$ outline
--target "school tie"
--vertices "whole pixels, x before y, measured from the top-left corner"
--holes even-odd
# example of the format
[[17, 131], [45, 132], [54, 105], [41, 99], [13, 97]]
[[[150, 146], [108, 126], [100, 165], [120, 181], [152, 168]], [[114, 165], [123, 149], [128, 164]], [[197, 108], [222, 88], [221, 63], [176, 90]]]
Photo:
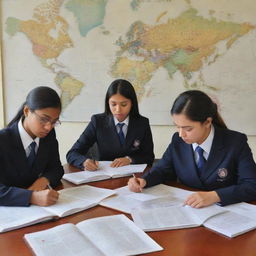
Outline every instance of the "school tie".
[[124, 145], [125, 143], [125, 137], [123, 131], [123, 126], [126, 124], [122, 123], [118, 123], [117, 126], [119, 127], [119, 131], [118, 134], [121, 145]]
[[30, 152], [27, 159], [28, 159], [28, 163], [31, 168], [32, 166], [36, 156], [35, 148], [36, 146], [36, 142], [34, 141], [29, 145], [30, 151]]
[[203, 175], [202, 174], [203, 169], [206, 162], [206, 160], [203, 155], [204, 151], [200, 146], [197, 146], [195, 150], [198, 153], [199, 157], [197, 164], [197, 165], [199, 176]]

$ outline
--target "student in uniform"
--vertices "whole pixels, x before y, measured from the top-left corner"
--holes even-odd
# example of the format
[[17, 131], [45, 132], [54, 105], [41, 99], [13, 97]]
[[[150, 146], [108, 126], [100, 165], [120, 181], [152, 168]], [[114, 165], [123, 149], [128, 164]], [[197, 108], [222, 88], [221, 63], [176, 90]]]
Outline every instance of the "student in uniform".
[[64, 172], [59, 157], [58, 144], [55, 133], [54, 127], [60, 123], [59, 118], [61, 110], [61, 103], [58, 94], [52, 89], [48, 87], [36, 87], [29, 92], [25, 101], [16, 115], [6, 128], [0, 131], [0, 161], [1, 165], [0, 176], [0, 206], [28, 206], [32, 204], [43, 206], [55, 204], [58, 199], [58, 192], [50, 188], [59, 184], [61, 178]]
[[150, 165], [152, 164], [154, 159], [152, 135], [148, 119], [140, 115], [139, 112], [137, 99], [135, 91], [131, 83], [125, 80], [119, 79], [111, 83], [107, 91], [105, 99], [105, 112], [100, 114], [93, 115], [90, 122], [80, 137], [66, 155], [68, 163], [81, 169], [93, 171], [98, 168], [98, 162], [93, 160], [91, 156], [88, 152], [91, 147], [96, 143], [98, 151], [98, 160], [112, 161], [111, 167], [118, 167], [130, 164], [137, 164], [146, 163]]
[[145, 187], [149, 187], [163, 182], [169, 180], [177, 180], [183, 184], [196, 189], [200, 191], [191, 194], [184, 203], [193, 207], [198, 208], [217, 203], [221, 205], [226, 205], [244, 201], [249, 201], [256, 200], [256, 166], [250, 149], [247, 143], [247, 138], [244, 134], [234, 131], [228, 129], [217, 111], [217, 105], [205, 93], [195, 90], [191, 90], [183, 93], [178, 96], [173, 105], [171, 111], [172, 118], [178, 130], [173, 136], [172, 140], [162, 158], [146, 173], [140, 178], [131, 178], [128, 183], [130, 190], [135, 192], [139, 192]]

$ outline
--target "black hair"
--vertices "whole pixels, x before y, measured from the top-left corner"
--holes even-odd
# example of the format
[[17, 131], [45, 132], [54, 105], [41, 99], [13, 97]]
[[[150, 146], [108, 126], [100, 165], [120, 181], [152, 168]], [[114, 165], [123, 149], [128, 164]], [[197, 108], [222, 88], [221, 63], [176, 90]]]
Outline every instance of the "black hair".
[[198, 121], [202, 123], [206, 121], [209, 116], [213, 119], [212, 123], [218, 127], [227, 129], [227, 127], [225, 123], [219, 113], [218, 114], [217, 104], [213, 102], [209, 96], [205, 93], [201, 91], [197, 90], [190, 90], [182, 93], [177, 97], [171, 109], [171, 115], [176, 114], [183, 114], [187, 116], [191, 121]]
[[133, 117], [138, 117], [140, 116], [139, 111], [137, 97], [134, 88], [131, 83], [126, 80], [120, 79], [116, 79], [118, 80], [113, 81], [108, 88], [105, 99], [105, 114], [109, 115], [112, 114], [109, 105], [109, 99], [115, 94], [119, 94], [123, 96], [128, 99], [130, 99], [132, 104], [131, 109], [129, 115]]
[[49, 87], [44, 86], [40, 86], [31, 90], [28, 94], [26, 98], [26, 100], [21, 106], [14, 118], [10, 121], [7, 127], [9, 127], [14, 123], [24, 116], [24, 115], [23, 111], [25, 106], [29, 106], [28, 107], [32, 113], [36, 110], [47, 108], [59, 108], [61, 111], [61, 101], [56, 91]]

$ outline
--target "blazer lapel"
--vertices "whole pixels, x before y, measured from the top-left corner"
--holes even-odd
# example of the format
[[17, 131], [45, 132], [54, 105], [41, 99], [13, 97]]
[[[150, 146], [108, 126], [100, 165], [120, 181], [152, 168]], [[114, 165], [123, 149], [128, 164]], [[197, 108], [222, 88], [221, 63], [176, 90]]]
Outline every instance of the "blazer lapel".
[[226, 154], [226, 152], [224, 148], [223, 139], [221, 131], [217, 128], [215, 126], [215, 132], [211, 149], [208, 159], [206, 163], [205, 169], [203, 173], [202, 177], [204, 180], [208, 178], [213, 172], [215, 172], [219, 164], [225, 156]]
[[111, 144], [114, 145], [116, 145], [113, 147], [117, 147], [115, 146], [119, 144], [121, 149], [121, 145], [117, 131], [113, 118], [113, 116], [112, 115], [108, 115], [106, 121], [106, 129], [108, 130], [107, 134], [109, 135], [109, 139], [111, 139]]
[[[11, 129], [12, 137], [11, 135], [12, 141], [12, 148], [13, 154], [17, 163], [17, 166], [20, 166], [19, 170], [29, 170], [29, 168], [25, 150], [22, 143], [18, 129], [18, 123], [16, 123], [9, 129]], [[22, 175], [19, 171], [18, 175]]]
[[134, 139], [137, 139], [132, 135], [134, 135], [133, 132], [134, 131], [137, 129], [139, 129], [139, 127], [136, 127], [136, 119], [134, 119], [130, 117], [129, 123], [126, 136], [125, 145], [127, 147], [129, 147], [133, 142], [134, 144]]

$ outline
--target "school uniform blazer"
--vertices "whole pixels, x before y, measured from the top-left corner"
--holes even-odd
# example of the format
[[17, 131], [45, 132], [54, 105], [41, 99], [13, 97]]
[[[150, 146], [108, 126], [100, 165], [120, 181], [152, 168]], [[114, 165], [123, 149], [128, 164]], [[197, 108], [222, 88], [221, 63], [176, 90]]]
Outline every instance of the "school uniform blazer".
[[98, 154], [98, 160], [112, 161], [116, 158], [128, 156], [132, 159], [132, 164], [148, 163], [146, 164], [152, 165], [154, 159], [152, 135], [148, 119], [141, 116], [137, 118], [130, 117], [128, 127], [127, 134], [125, 140], [125, 145], [121, 145], [114, 121], [113, 116], [102, 113], [102, 114], [93, 115], [90, 122], [84, 131], [68, 153], [67, 154], [67, 159], [68, 163], [82, 169], [83, 167], [83, 163], [87, 158], [91, 158], [91, 156], [87, 154], [89, 149], [95, 143], [97, 144]]
[[30, 169], [29, 167], [26, 155], [20, 136], [18, 129], [18, 121], [10, 127], [0, 131], [0, 205], [11, 206], [29, 206], [32, 191], [26, 189], [39, 177], [46, 177], [52, 186], [58, 185], [64, 172], [59, 157], [58, 144], [54, 129], [44, 138], [40, 138], [39, 146], [33, 166]]
[[210, 153], [201, 177], [198, 176], [192, 145], [186, 143], [179, 137], [178, 133], [175, 133], [170, 143], [161, 160], [154, 165], [151, 170], [143, 176], [148, 187], [161, 183], [167, 180], [173, 180], [177, 179], [182, 183], [188, 186], [201, 190], [216, 191], [221, 200], [220, 204], [225, 205], [239, 202], [256, 200], [256, 166], [250, 149], [247, 143], [247, 138], [244, 134], [226, 129], [222, 129], [215, 127], [215, 133]]

